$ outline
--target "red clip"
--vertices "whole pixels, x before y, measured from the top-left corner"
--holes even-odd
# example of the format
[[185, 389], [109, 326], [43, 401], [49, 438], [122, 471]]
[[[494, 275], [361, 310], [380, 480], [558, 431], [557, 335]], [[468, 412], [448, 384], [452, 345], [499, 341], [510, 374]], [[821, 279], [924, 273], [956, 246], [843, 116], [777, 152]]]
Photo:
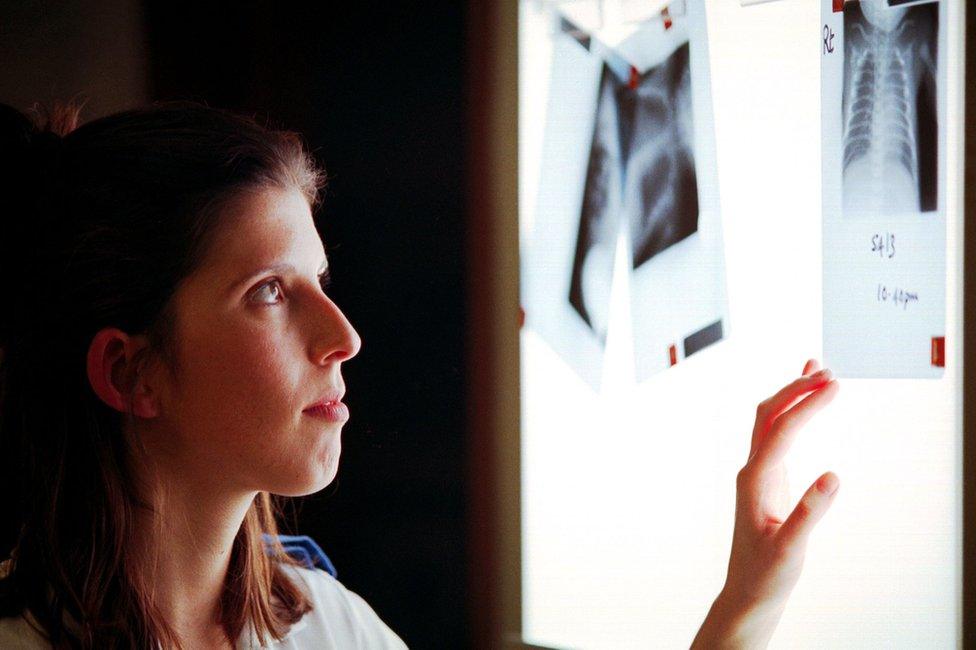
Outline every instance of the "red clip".
[[631, 90], [636, 90], [639, 84], [639, 74], [637, 70], [634, 66], [631, 66], [630, 69], [628, 85]]
[[665, 7], [661, 12], [665, 30], [667, 30], [671, 28], [673, 24], [673, 20], [670, 14], [668, 7]]
[[937, 367], [945, 367], [945, 336], [931, 338], [931, 365]]
[[676, 346], [673, 344], [669, 346], [669, 353], [670, 365], [672, 366], [676, 365], [678, 361], [677, 357], [677, 353]]
[[845, 0], [833, 0], [832, 7], [833, 13], [838, 13], [843, 12], [844, 8]]

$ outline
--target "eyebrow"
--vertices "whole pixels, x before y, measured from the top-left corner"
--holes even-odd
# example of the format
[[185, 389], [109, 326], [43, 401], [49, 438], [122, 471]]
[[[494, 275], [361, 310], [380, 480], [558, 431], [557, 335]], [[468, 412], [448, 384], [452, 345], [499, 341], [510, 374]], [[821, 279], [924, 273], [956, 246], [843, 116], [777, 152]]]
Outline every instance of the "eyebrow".
[[[295, 267], [291, 264], [282, 262], [273, 264], [248, 273], [233, 283], [231, 289], [235, 289], [250, 280], [260, 275], [271, 273], [286, 273], [284, 272], [296, 273]], [[320, 266], [317, 275], [319, 277], [328, 272], [329, 266], [327, 257]]]

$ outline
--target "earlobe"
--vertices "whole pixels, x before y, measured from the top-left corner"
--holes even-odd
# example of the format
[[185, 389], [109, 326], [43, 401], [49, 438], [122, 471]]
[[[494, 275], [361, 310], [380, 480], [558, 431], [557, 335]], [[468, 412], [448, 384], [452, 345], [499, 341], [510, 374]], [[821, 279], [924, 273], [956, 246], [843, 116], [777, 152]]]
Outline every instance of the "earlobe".
[[142, 361], [142, 353], [146, 346], [144, 337], [133, 337], [116, 328], [103, 328], [94, 337], [88, 349], [86, 364], [89, 382], [97, 396], [110, 407], [120, 412], [130, 412], [126, 396], [131, 392], [132, 398], [131, 413], [137, 417], [152, 418], [158, 416], [158, 407], [151, 391], [137, 365]]

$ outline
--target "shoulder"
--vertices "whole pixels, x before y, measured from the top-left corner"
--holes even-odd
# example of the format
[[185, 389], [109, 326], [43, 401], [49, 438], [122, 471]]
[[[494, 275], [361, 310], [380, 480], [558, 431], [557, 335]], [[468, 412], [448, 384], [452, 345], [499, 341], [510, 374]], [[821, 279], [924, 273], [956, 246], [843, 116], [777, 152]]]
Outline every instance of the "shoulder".
[[0, 648], [7, 650], [40, 650], [49, 648], [50, 644], [35, 628], [30, 625], [24, 616], [0, 618]]
[[[28, 622], [27, 618], [30, 614], [23, 614], [19, 616], [0, 617], [0, 648], [7, 650], [30, 650], [48, 648], [49, 644], [43, 635]], [[0, 563], [0, 579], [8, 577], [11, 565], [11, 559], [7, 558]]]
[[[387, 650], [403, 650], [407, 646], [383, 621], [364, 599], [326, 572], [321, 570], [282, 565], [286, 573], [309, 597], [314, 608], [289, 630], [280, 644], [272, 644], [276, 648], [363, 648]], [[50, 647], [49, 643], [23, 616], [0, 618], [0, 647], [4, 650], [44, 650]], [[258, 647], [250, 631], [245, 630], [240, 647]]]
[[322, 570], [282, 565], [286, 573], [309, 595], [314, 608], [293, 626], [285, 639], [296, 642], [296, 647], [303, 647], [312, 642], [326, 646], [330, 640], [337, 648], [355, 648], [402, 649], [406, 647], [402, 640], [387, 626], [367, 602], [328, 573]]

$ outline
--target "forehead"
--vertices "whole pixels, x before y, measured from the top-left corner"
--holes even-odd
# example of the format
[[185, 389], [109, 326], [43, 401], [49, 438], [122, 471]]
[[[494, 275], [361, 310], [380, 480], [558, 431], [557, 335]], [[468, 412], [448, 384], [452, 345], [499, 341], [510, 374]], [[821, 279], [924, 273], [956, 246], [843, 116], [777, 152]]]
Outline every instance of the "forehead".
[[315, 227], [309, 203], [297, 189], [268, 188], [242, 194], [224, 207], [225, 215], [222, 226], [215, 235], [205, 266], [222, 275], [236, 275], [248, 270], [279, 263], [289, 263], [299, 268], [306, 266], [317, 267], [324, 257], [324, 249]]

